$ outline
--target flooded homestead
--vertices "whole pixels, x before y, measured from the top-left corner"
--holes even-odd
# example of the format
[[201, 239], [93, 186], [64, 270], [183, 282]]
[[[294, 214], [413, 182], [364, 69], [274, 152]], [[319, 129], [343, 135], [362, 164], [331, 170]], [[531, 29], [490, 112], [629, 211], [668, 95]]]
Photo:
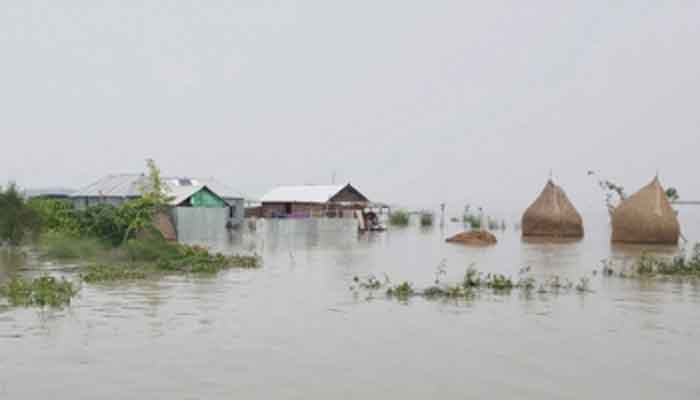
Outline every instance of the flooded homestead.
[[[608, 221], [603, 217], [586, 225], [586, 237], [580, 241], [522, 240], [518, 231], [496, 232], [499, 244], [489, 247], [468, 247], [444, 242], [446, 237], [464, 228], [458, 224], [422, 229], [414, 222], [410, 227], [358, 234], [354, 221], [338, 219], [260, 220], [253, 231], [213, 238], [206, 244], [225, 253], [258, 252], [265, 263], [260, 269], [224, 271], [215, 276], [176, 276], [141, 281], [91, 285], [82, 283], [78, 297], [65, 309], [0, 308], [0, 398], [39, 399], [50, 393], [69, 393], [72, 398], [302, 398], [307, 399], [352, 398], [418, 399], [423, 398], [589, 398], [692, 399], [700, 394], [695, 372], [700, 353], [697, 343], [700, 326], [700, 287], [697, 283], [606, 277], [599, 273], [601, 259], [611, 258], [620, 265], [636, 259], [647, 246], [611, 245]], [[481, 271], [516, 276], [525, 265], [538, 280], [554, 274], [573, 281], [589, 276], [591, 292], [534, 293], [485, 291], [472, 298], [451, 300], [414, 297], [401, 301], [350, 289], [354, 277], [373, 275], [425, 287], [432, 284], [438, 264], [445, 267], [444, 281], [458, 282], [472, 263]], [[0, 270], [0, 281], [15, 275], [35, 275], [45, 270], [72, 278], [71, 266], [5, 253]], [[700, 240], [700, 209], [683, 207], [683, 228], [691, 242]], [[652, 250], [666, 255], [674, 249], [653, 246]]]

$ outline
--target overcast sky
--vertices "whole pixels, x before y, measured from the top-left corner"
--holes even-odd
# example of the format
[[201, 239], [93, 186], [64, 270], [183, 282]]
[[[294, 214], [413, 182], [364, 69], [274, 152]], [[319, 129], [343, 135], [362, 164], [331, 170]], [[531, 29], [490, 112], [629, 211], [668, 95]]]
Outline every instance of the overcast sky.
[[145, 158], [153, 157], [166, 175], [213, 176], [254, 197], [277, 184], [329, 183], [335, 170], [337, 182], [350, 181], [373, 199], [415, 206], [435, 206], [441, 202], [481, 204], [503, 212], [520, 213], [541, 190], [551, 170], [578, 208], [604, 208], [603, 196], [586, 170], [593, 169], [632, 190], [647, 182], [659, 171], [664, 184], [678, 187], [681, 197], [700, 199], [697, 156], [700, 140], [700, 2], [694, 1], [308, 1], [56, 1], [4, 0], [0, 14], [0, 149], [0, 182], [14, 180], [26, 187], [65, 186], [78, 188], [108, 173], [142, 172]]

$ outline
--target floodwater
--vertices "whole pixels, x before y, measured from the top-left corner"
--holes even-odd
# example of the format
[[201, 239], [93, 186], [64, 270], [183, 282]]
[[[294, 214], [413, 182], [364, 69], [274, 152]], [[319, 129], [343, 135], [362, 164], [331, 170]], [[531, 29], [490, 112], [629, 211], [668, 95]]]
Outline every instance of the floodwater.
[[[0, 399], [97, 399], [251, 399], [411, 399], [448, 398], [589, 399], [593, 398], [700, 399], [697, 368], [700, 363], [700, 284], [592, 276], [601, 259], [612, 257], [622, 264], [641, 252], [640, 247], [611, 247], [606, 223], [603, 217], [596, 226], [587, 226], [586, 240], [570, 243], [523, 242], [512, 229], [500, 234], [497, 247], [473, 248], [444, 243], [445, 236], [460, 229], [454, 225], [423, 230], [416, 226], [360, 236], [347, 221], [260, 221], [255, 231], [208, 244], [228, 252], [255, 251], [263, 255], [264, 267], [258, 270], [230, 270], [213, 277], [170, 277], [161, 280], [103, 286], [84, 285], [71, 307], [59, 311], [0, 307]], [[431, 301], [416, 297], [404, 302], [349, 291], [353, 276], [388, 275], [394, 282], [409, 280], [418, 288], [429, 286], [442, 259], [448, 267], [444, 281], [458, 281], [472, 262], [480, 271], [513, 274], [528, 265], [537, 279], [554, 274], [574, 280], [589, 275], [594, 293], [536, 294], [483, 294], [470, 301]], [[0, 281], [13, 274], [33, 274], [48, 270], [65, 275], [65, 266], [4, 254], [0, 259]], [[691, 241], [700, 240], [700, 210], [682, 210], [684, 231]], [[655, 252], [668, 253], [669, 249], [655, 248]]]

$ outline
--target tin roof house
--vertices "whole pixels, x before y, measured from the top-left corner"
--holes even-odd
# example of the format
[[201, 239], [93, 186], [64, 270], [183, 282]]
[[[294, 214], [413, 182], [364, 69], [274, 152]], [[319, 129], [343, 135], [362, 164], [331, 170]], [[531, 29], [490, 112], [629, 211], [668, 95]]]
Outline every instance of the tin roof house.
[[[163, 179], [170, 201], [171, 208], [169, 217], [178, 240], [183, 241], [190, 239], [208, 239], [212, 231], [221, 228], [237, 226], [242, 224], [244, 216], [244, 196], [212, 178], [167, 177]], [[117, 206], [127, 201], [141, 197], [143, 192], [148, 189], [148, 177], [142, 174], [109, 175], [71, 194], [70, 198], [76, 208], [82, 208], [102, 204], [109, 204]], [[168, 239], [173, 239], [167, 233], [168, 229], [160, 229]], [[161, 221], [167, 226], [167, 221]]]
[[343, 215], [343, 211], [362, 210], [370, 203], [366, 196], [349, 183], [345, 185], [308, 185], [280, 186], [273, 189], [261, 198], [261, 216], [265, 218], [286, 217], [304, 217], [325, 216], [338, 217]]

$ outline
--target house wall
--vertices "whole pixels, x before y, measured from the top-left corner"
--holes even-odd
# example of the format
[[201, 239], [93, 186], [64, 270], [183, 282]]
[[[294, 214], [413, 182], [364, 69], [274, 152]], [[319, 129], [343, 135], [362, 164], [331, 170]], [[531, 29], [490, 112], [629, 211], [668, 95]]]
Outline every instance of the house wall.
[[227, 227], [227, 223], [229, 215], [229, 208], [205, 208], [183, 207], [174, 207], [172, 211], [178, 242], [185, 243], [190, 243], [217, 242], [225, 239], [229, 234]]
[[234, 226], [237, 226], [243, 223], [245, 216], [245, 204], [244, 199], [237, 199], [229, 198], [225, 201], [229, 204], [229, 219]]
[[351, 217], [353, 214], [346, 211], [353, 209], [354, 207], [343, 206], [331, 203], [262, 203], [260, 214], [263, 218], [272, 218], [276, 216], [287, 216], [287, 204], [291, 204], [291, 214], [303, 216], [340, 218], [345, 217]]

